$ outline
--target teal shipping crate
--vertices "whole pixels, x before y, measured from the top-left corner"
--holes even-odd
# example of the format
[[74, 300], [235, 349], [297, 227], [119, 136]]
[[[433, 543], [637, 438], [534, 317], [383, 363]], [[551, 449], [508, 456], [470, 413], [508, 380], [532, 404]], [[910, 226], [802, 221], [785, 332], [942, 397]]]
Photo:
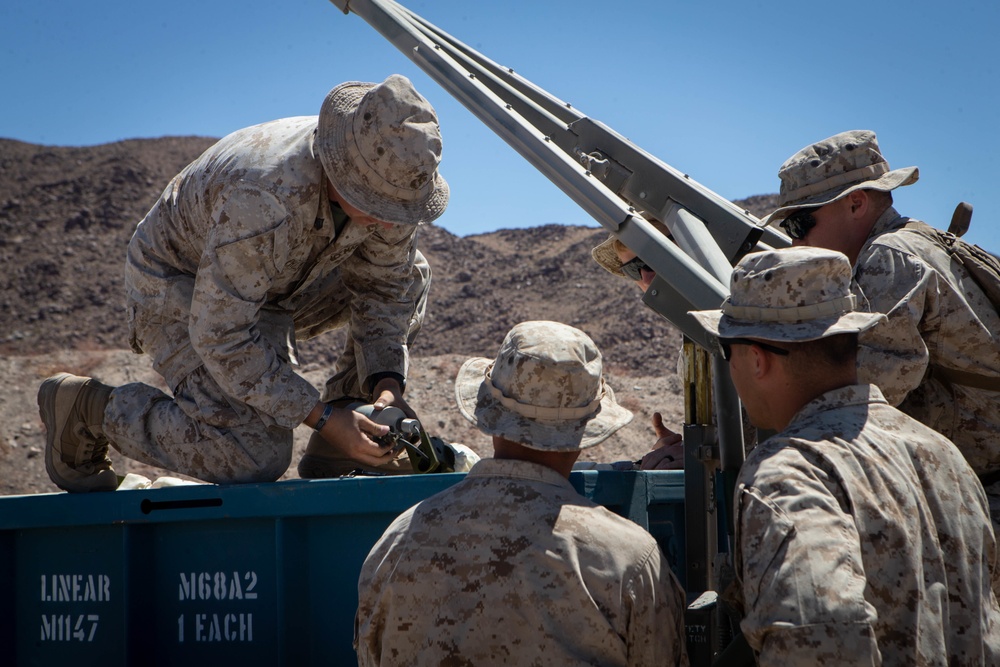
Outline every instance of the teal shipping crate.
[[[358, 573], [366, 554], [390, 522], [404, 509], [464, 478], [462, 474], [396, 477], [371, 477], [226, 486], [203, 485], [85, 495], [54, 494], [0, 497], [0, 665], [196, 666], [201, 665], [356, 665], [352, 644]], [[683, 582], [683, 472], [578, 471], [571, 474], [571, 482], [583, 495], [651, 530]]]

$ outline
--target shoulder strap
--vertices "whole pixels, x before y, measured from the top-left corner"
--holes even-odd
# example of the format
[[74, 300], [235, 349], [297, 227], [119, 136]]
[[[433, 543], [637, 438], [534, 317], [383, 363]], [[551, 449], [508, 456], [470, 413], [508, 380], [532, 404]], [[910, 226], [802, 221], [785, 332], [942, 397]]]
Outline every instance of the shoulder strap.
[[936, 379], [946, 386], [957, 385], [972, 388], [1000, 392], [1000, 376], [986, 376], [968, 372], [945, 368], [938, 365], [930, 365], [927, 377]]
[[[918, 233], [934, 241], [950, 253], [951, 257], [962, 265], [988, 298], [995, 310], [1000, 314], [1000, 259], [976, 245], [968, 243], [952, 233], [939, 230], [919, 220], [911, 220], [905, 224], [904, 229]], [[929, 376], [936, 379], [946, 386], [957, 385], [991, 391], [1000, 391], [1000, 377], [982, 375], [943, 367], [935, 364], [929, 368]]]
[[939, 230], [921, 221], [911, 220], [905, 224], [904, 229], [916, 232], [936, 242], [964, 267], [971, 277], [983, 291], [997, 312], [1000, 312], [1000, 259], [977, 245], [971, 244], [951, 233]]

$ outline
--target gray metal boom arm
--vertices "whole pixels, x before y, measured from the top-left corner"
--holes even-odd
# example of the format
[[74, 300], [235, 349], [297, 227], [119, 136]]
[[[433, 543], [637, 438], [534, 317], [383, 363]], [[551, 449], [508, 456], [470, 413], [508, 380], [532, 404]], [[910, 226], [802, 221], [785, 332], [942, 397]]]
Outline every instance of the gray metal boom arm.
[[[346, 14], [354, 12], [373, 27], [595, 219], [650, 265], [657, 274], [643, 301], [706, 350], [716, 347], [687, 311], [718, 308], [727, 295], [731, 265], [750, 250], [789, 245], [789, 239], [780, 232], [763, 226], [756, 217], [641, 149], [600, 122], [590, 118], [507, 68], [494, 62], [392, 0], [330, 0]], [[718, 460], [723, 474], [733, 480], [744, 458], [741, 409], [725, 362], [716, 355], [710, 368], [718, 443]], [[693, 560], [705, 576], [692, 577], [709, 586], [718, 584], [706, 573], [714, 557], [712, 540], [700, 538], [686, 542], [689, 575]], [[685, 513], [689, 524], [700, 520], [706, 530], [714, 529], [710, 498], [698, 493], [693, 483], [685, 492]], [[713, 455], [701, 460], [710, 471]], [[662, 223], [670, 233], [667, 237], [655, 223]]]
[[[731, 262], [754, 247], [763, 235], [772, 244], [781, 244], [780, 236], [762, 228], [756, 218], [642, 150], [597, 121], [591, 119], [505, 67], [500, 66], [392, 0], [331, 0], [339, 9], [359, 15], [472, 112], [595, 219], [618, 237], [663, 277], [656, 298], [646, 301], [690, 338], [707, 347], [711, 345], [703, 330], [678, 309], [704, 309], [717, 307], [727, 294]], [[661, 220], [671, 231], [676, 243], [672, 243], [644, 218]], [[665, 313], [659, 304], [672, 303]]]

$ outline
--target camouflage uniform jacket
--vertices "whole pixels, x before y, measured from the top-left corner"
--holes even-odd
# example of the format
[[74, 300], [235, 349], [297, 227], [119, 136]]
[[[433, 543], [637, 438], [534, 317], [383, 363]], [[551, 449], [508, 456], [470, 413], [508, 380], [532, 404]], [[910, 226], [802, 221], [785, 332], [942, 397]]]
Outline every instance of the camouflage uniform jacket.
[[[297, 301], [304, 301], [338, 270], [342, 286], [353, 293], [350, 322], [362, 380], [378, 372], [406, 373], [408, 357], [405, 339], [414, 304], [401, 298], [409, 284], [415, 253], [416, 226], [397, 225], [387, 231], [376, 225], [363, 226], [348, 222], [336, 231], [326, 187], [326, 178], [314, 146], [317, 116], [282, 119], [240, 130], [219, 141], [172, 179], [155, 206], [137, 228], [128, 248], [125, 290], [130, 301], [169, 320], [187, 322], [190, 339], [200, 361], [229, 395], [250, 405], [282, 427], [290, 429], [302, 422], [319, 398], [319, 391], [293, 370], [284, 340], [295, 336], [292, 327]], [[261, 332], [276, 317], [287, 322], [277, 340]], [[128, 316], [136, 317], [132, 304]]]
[[854, 385], [828, 392], [801, 408], [784, 431], [762, 443], [748, 455], [737, 480], [735, 507], [737, 520], [736, 559], [747, 613], [741, 627], [763, 666], [814, 665], [1000, 665], [1000, 610], [991, 590], [996, 555], [985, 495], [967, 462], [948, 440], [888, 405], [875, 385]]
[[866, 298], [872, 312], [883, 312], [889, 320], [862, 335], [858, 363], [860, 380], [878, 385], [890, 403], [954, 441], [978, 475], [1000, 470], [1000, 392], [950, 384], [933, 375], [936, 366], [991, 377], [1000, 377], [1000, 316], [960, 263], [951, 259], [947, 251], [918, 232], [901, 229], [909, 220], [890, 207], [878, 220], [856, 262], [854, 277], [858, 291]]
[[406, 511], [392, 523], [371, 551], [361, 571], [355, 641], [360, 665], [603, 665], [687, 665], [683, 625], [684, 595], [652, 536], [633, 523], [580, 496], [564, 476], [546, 467], [524, 461], [485, 459], [476, 464], [463, 481]]

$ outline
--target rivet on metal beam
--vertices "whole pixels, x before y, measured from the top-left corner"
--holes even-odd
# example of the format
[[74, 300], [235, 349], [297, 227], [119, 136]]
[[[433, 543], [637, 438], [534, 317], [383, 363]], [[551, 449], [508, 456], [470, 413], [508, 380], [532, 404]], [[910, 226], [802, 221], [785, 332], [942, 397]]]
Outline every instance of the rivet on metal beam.
[[647, 193], [645, 192], [640, 192], [639, 194], [639, 198], [644, 200], [647, 196]]

